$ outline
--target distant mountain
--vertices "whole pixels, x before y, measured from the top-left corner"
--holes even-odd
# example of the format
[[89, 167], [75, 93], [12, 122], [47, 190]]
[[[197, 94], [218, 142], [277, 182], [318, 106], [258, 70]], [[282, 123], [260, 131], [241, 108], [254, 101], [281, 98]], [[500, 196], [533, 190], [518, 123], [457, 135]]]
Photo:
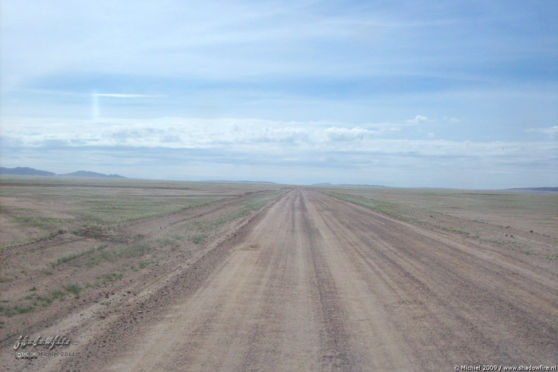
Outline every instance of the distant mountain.
[[273, 185], [277, 184], [275, 182], [263, 181], [259, 181], [239, 180], [238, 181], [232, 180], [208, 180], [206, 181], [202, 181], [200, 182], [219, 183], [227, 183], [246, 184], [268, 184]]
[[337, 186], [346, 187], [353, 187], [368, 188], [372, 188], [379, 189], [390, 188], [387, 186], [382, 185], [364, 184], [341, 184]]
[[80, 170], [78, 171], [62, 175], [60, 176], [73, 177], [94, 178], [125, 178], [125, 177], [115, 174], [110, 174], [108, 175], [100, 173], [89, 171]]
[[365, 188], [388, 188], [385, 186], [379, 185], [359, 184], [341, 184], [321, 183], [317, 183], [315, 184], [310, 185], [313, 186], [322, 186], [329, 187], [327, 186], [338, 187], [346, 187]]
[[62, 176], [69, 177], [92, 178], [107, 178], [120, 179], [125, 177], [115, 174], [111, 174], [107, 175], [105, 174], [82, 170], [66, 174], [58, 175], [52, 172], [45, 171], [27, 167], [20, 167], [12, 168], [0, 167], [0, 174], [12, 175], [27, 176]]
[[558, 187], [534, 187], [530, 188], [513, 188], [509, 190], [518, 191], [522, 191], [541, 192], [558, 192]]
[[0, 174], [18, 175], [27, 176], [56, 176], [56, 174], [51, 172], [39, 170], [33, 168], [25, 167], [20, 167], [12, 168], [0, 167]]

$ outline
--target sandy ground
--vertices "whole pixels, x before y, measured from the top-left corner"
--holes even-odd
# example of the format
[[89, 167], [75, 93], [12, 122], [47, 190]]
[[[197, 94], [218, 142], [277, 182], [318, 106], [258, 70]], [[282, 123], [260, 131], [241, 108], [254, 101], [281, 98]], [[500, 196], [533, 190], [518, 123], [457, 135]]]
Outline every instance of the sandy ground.
[[47, 335], [73, 325], [72, 346], [62, 349], [78, 356], [16, 360], [8, 346], [3, 345], [0, 360], [7, 370], [204, 371], [375, 371], [381, 370], [450, 371], [457, 364], [556, 364], [558, 359], [558, 272], [556, 263], [544, 266], [535, 265], [520, 254], [461, 239], [453, 234], [434, 231], [386, 216], [315, 191], [295, 189], [272, 203], [190, 264], [181, 266], [146, 287], [147, 294], [122, 303], [122, 307], [99, 320], [89, 313], [64, 317], [42, 332]]

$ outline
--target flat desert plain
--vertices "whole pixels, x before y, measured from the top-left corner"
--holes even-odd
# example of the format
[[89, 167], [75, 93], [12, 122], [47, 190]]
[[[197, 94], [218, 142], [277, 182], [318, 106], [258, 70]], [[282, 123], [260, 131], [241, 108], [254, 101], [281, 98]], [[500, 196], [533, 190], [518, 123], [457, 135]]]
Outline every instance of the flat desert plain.
[[[1, 260], [0, 265], [0, 369], [7, 371], [47, 370], [160, 371], [452, 371], [457, 366], [555, 365], [558, 361], [558, 193], [426, 190], [350, 187], [291, 187], [268, 184], [194, 183], [121, 180], [101, 181], [54, 178], [2, 178], [0, 185]], [[21, 345], [38, 338], [57, 337], [66, 341], [59, 346]]]

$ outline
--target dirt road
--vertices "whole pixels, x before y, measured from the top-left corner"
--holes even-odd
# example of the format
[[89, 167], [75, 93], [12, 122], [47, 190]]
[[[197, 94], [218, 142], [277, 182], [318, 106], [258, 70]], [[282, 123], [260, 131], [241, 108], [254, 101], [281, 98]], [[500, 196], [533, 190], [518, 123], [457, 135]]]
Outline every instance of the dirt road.
[[213, 252], [213, 258], [200, 261], [194, 268], [200, 274], [184, 276], [181, 282], [191, 281], [180, 296], [129, 328], [115, 323], [93, 342], [80, 345], [81, 359], [60, 359], [56, 368], [144, 371], [166, 370], [217, 371], [304, 371], [453, 370], [455, 364], [555, 364], [558, 360], [558, 280], [556, 272], [541, 270], [490, 247], [463, 243], [451, 236], [427, 230], [309, 190], [295, 189], [267, 209], [229, 244]]

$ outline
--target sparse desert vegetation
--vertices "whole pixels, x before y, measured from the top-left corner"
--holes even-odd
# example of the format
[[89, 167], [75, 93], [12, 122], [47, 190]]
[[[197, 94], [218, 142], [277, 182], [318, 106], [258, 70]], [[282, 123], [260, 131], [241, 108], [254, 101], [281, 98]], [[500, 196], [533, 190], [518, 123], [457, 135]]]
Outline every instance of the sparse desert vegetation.
[[372, 210], [386, 215], [436, 231], [451, 233], [473, 242], [477, 241], [482, 243], [496, 245], [528, 255], [536, 255], [546, 260], [551, 261], [556, 259], [556, 246], [558, 246], [558, 195], [554, 192], [494, 191], [443, 190], [368, 188], [344, 188], [330, 189], [324, 188], [319, 190], [328, 195]]
[[261, 187], [245, 185], [197, 184], [117, 180], [81, 180], [37, 179], [21, 177], [1, 179], [0, 216], [2, 223], [0, 280], [0, 327], [8, 339], [19, 332], [30, 332], [45, 322], [55, 321], [60, 314], [103, 302], [105, 307], [118, 301], [104, 301], [107, 293], [133, 289], [134, 293], [141, 292], [143, 284], [151, 278], [157, 278], [168, 270], [201, 254], [233, 224], [248, 217], [281, 194], [280, 187]]
[[[194, 365], [216, 359], [234, 369], [242, 369], [236, 362], [223, 360], [230, 352], [259, 370], [280, 360], [265, 358], [264, 349], [271, 348], [292, 355], [293, 371], [307, 364], [320, 371], [336, 365], [348, 370], [362, 370], [377, 362], [389, 369], [407, 369], [417, 365], [425, 371], [443, 363], [466, 363], [465, 350], [472, 359], [506, 363], [532, 358], [550, 364], [556, 355], [556, 331], [558, 252], [558, 194], [550, 193], [334, 187], [291, 188], [277, 185], [157, 182], [124, 180], [87, 181], [9, 178], [0, 182], [2, 237], [0, 276], [0, 325], [2, 333], [0, 360], [14, 370], [39, 367], [33, 360], [14, 359], [11, 347], [19, 334], [61, 333], [80, 341], [69, 348], [85, 357], [49, 360], [45, 369], [89, 369], [102, 358], [110, 368], [172, 369], [180, 364], [173, 356], [180, 355]], [[150, 350], [146, 338], [160, 345]], [[170, 348], [163, 340], [175, 339]], [[221, 341], [234, 337], [235, 343]]]

